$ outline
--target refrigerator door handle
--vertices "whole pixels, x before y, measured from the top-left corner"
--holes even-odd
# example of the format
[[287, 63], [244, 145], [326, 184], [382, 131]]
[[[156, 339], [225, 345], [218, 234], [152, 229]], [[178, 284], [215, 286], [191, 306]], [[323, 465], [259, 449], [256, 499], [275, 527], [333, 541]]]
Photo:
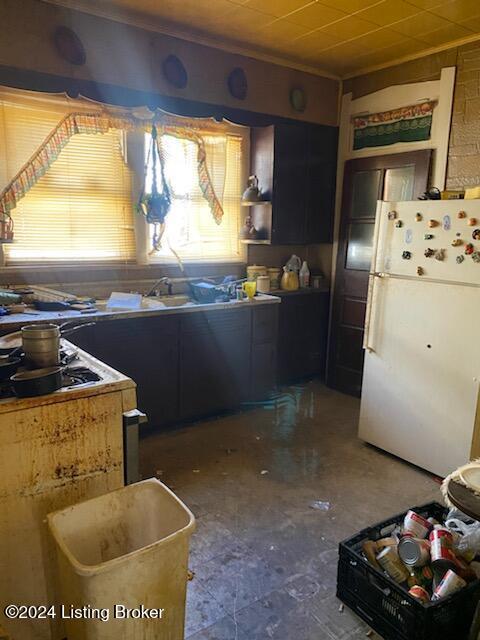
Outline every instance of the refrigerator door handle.
[[375, 321], [375, 311], [376, 311], [374, 302], [375, 288], [376, 280], [389, 278], [389, 273], [374, 272], [369, 275], [368, 295], [367, 299], [366, 314], [364, 336], [363, 349], [370, 353], [375, 351], [371, 341], [372, 333], [372, 327]]
[[385, 205], [381, 200], [377, 201], [375, 222], [373, 238], [373, 243], [371, 265], [371, 270], [369, 276], [364, 330], [363, 349], [369, 352], [373, 352], [373, 348], [370, 345], [370, 330], [372, 319], [372, 302], [376, 277], [382, 275], [376, 272], [377, 264], [377, 258], [379, 246], [379, 238], [382, 214]]

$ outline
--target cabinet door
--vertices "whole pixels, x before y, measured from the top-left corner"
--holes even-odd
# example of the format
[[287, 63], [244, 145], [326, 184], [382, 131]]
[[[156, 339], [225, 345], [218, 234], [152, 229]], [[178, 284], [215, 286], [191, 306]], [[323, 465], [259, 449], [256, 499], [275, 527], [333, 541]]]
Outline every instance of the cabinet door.
[[307, 158], [307, 126], [300, 124], [283, 124], [275, 126], [274, 157], [273, 206], [272, 211], [272, 242], [276, 244], [301, 244], [305, 242], [305, 210], [308, 173]]
[[250, 369], [250, 309], [198, 312], [182, 316], [180, 339], [180, 419], [184, 420], [209, 415], [238, 406], [248, 398]]
[[252, 317], [252, 342], [250, 398], [254, 400], [258, 400], [266, 398], [274, 391], [276, 384], [276, 365], [278, 326], [278, 309], [280, 305], [276, 304], [268, 305], [253, 310]]
[[312, 125], [309, 127], [308, 142], [308, 176], [306, 194], [306, 243], [332, 242], [335, 198], [337, 143], [337, 128]]
[[137, 385], [137, 395], [138, 407], [147, 414], [150, 427], [169, 423], [177, 420], [178, 408], [178, 319], [174, 316], [159, 317], [127, 319], [99, 322], [95, 328], [95, 350], [93, 355], [132, 379]]
[[326, 344], [328, 325], [328, 293], [307, 293], [283, 297], [280, 309], [278, 351], [278, 382], [283, 383], [290, 382], [317, 375], [324, 376]]

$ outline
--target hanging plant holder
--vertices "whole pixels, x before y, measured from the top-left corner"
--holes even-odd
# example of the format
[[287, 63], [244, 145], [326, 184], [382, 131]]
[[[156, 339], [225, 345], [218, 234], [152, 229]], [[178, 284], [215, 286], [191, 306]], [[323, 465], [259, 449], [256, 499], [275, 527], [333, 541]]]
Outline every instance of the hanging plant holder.
[[[152, 242], [152, 253], [158, 252], [161, 248], [161, 242], [166, 226], [165, 219], [171, 207], [171, 194], [165, 177], [164, 166], [164, 161], [158, 139], [158, 133], [155, 125], [152, 125], [151, 134], [151, 138], [144, 171], [144, 183], [137, 207], [138, 211], [144, 215], [148, 224], [152, 224], [154, 228]], [[152, 186], [151, 193], [145, 194], [148, 169], [151, 161], [152, 165]], [[162, 192], [158, 192], [157, 181], [157, 161], [160, 168], [160, 177]]]

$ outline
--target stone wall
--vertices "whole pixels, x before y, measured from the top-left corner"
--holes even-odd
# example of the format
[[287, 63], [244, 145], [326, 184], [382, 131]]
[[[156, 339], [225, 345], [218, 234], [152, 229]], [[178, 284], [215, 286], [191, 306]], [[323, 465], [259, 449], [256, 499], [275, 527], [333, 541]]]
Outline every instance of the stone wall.
[[450, 138], [447, 177], [447, 187], [453, 189], [476, 185], [480, 185], [480, 41], [463, 46], [458, 50], [457, 67], [452, 124]]

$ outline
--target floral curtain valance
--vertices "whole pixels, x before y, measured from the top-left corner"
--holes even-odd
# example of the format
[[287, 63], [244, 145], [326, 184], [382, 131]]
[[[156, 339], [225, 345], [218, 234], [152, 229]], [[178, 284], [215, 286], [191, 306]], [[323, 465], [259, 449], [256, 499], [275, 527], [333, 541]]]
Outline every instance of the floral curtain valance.
[[[101, 134], [113, 129], [132, 130], [138, 128], [149, 130], [152, 124], [129, 116], [118, 116], [100, 113], [70, 113], [65, 116], [42, 143], [38, 149], [13, 178], [0, 194], [0, 215], [8, 217], [17, 204], [45, 173], [57, 158], [72, 136], [76, 134]], [[165, 123], [156, 122], [157, 130], [160, 135], [166, 134], [194, 142], [197, 146], [197, 162], [199, 186], [209, 205], [212, 214], [217, 224], [221, 222], [224, 212], [221, 204], [215, 192], [207, 165], [205, 145], [200, 133], [193, 129], [168, 123], [168, 118]]]
[[352, 149], [357, 150], [368, 147], [374, 147], [388, 145], [400, 142], [410, 142], [426, 140], [430, 139], [433, 111], [436, 101], [425, 101], [425, 102], [384, 112], [354, 117], [353, 122], [354, 136]]

